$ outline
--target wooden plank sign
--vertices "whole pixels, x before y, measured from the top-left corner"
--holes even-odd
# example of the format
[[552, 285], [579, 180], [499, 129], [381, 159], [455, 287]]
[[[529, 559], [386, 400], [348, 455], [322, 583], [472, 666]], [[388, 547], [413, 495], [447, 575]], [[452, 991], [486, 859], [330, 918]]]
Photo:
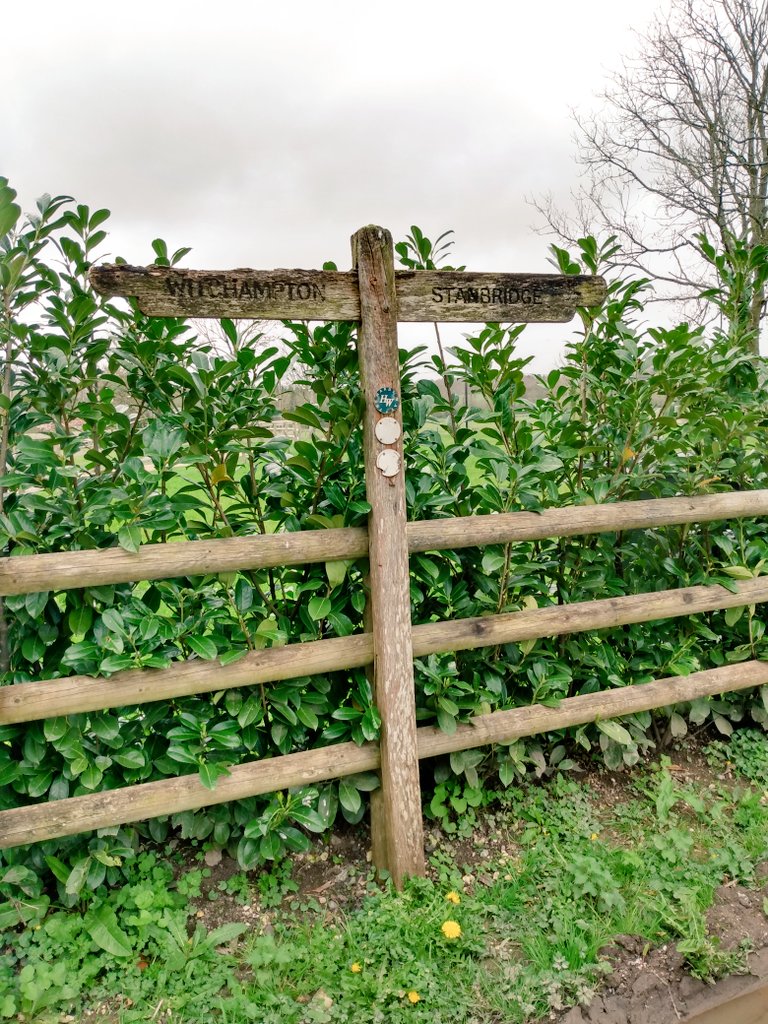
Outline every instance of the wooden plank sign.
[[[285, 320], [360, 320], [360, 294], [357, 272], [294, 270], [258, 271], [244, 268], [227, 271], [201, 271], [151, 266], [106, 265], [92, 268], [90, 274], [94, 289], [105, 295], [135, 296], [143, 314], [158, 316], [215, 317]], [[398, 322], [569, 322], [578, 306], [594, 306], [603, 302], [607, 287], [601, 277], [583, 275], [474, 273], [446, 271], [407, 271], [394, 272]]]
[[395, 274], [399, 322], [423, 321], [516, 323], [537, 322], [566, 322], [572, 319], [578, 306], [596, 306], [606, 298], [606, 286], [603, 278], [582, 275], [570, 276], [551, 274], [502, 274], [441, 271], [399, 271]]
[[142, 312], [151, 316], [227, 317], [233, 319], [360, 320], [360, 305], [357, 275], [349, 272], [290, 270], [257, 271], [249, 269], [238, 269], [227, 271], [202, 271], [150, 266], [106, 265], [90, 269], [93, 287], [104, 295], [135, 296]]

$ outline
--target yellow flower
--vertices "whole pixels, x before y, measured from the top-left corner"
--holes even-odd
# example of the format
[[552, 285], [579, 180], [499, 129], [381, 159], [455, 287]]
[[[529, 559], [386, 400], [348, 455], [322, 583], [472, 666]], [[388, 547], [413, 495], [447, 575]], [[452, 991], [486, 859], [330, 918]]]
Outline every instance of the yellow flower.
[[592, 833], [590, 836], [590, 841], [595, 841], [599, 838], [597, 833]]
[[445, 899], [455, 905], [458, 905], [460, 902], [460, 897], [458, 893], [454, 891], [451, 891], [446, 894]]
[[456, 939], [460, 937], [462, 932], [460, 925], [456, 921], [450, 920], [446, 920], [441, 927], [441, 930], [446, 939]]
[[360, 973], [362, 969], [360, 962], [355, 962], [351, 964], [350, 969], [352, 973]]
[[420, 1001], [420, 996], [417, 991], [412, 990], [407, 993], [407, 997], [410, 1002], [414, 1004]]

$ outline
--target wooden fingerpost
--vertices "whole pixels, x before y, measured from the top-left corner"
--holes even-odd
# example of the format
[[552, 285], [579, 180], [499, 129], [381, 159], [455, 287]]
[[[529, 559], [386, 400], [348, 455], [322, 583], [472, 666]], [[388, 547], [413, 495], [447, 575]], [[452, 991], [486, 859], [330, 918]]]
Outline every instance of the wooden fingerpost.
[[[173, 267], [98, 266], [88, 271], [94, 288], [104, 296], [132, 296], [146, 316], [206, 316], [257, 319], [358, 321], [361, 383], [365, 397], [365, 475], [371, 511], [369, 521], [370, 597], [365, 637], [354, 641], [364, 649], [345, 654], [347, 667], [374, 664], [373, 677], [376, 700], [382, 719], [381, 756], [381, 790], [374, 795], [371, 807], [374, 863], [400, 885], [405, 876], [425, 874], [416, 735], [408, 556], [397, 330], [397, 322], [568, 322], [579, 307], [600, 305], [608, 292], [604, 279], [590, 275], [573, 275], [394, 270], [392, 239], [386, 230], [369, 225], [352, 238], [354, 269], [349, 272], [284, 269], [185, 270]], [[61, 565], [60, 555], [29, 556], [27, 579], [36, 573], [40, 589], [50, 589], [50, 569], [66, 567], [65, 586], [84, 586], [83, 573], [102, 574], [107, 560], [116, 580], [150, 579], [169, 574], [166, 554], [159, 569], [152, 552], [93, 552], [87, 568], [80, 552], [76, 568]], [[475, 517], [472, 533], [463, 522], [454, 523], [451, 546], [496, 542], [499, 528], [513, 530], [505, 542], [518, 536], [511, 517]], [[176, 549], [173, 561], [190, 559], [195, 572], [208, 572], [213, 561], [232, 551], [232, 539]], [[290, 543], [284, 537], [260, 538], [259, 555], [247, 538], [239, 565], [296, 564], [265, 550], [265, 544], [287, 556]], [[431, 550], [447, 526], [441, 522], [436, 535], [433, 523], [411, 524], [411, 550]], [[14, 565], [5, 575], [0, 571], [0, 594], [25, 593]], [[584, 531], [584, 510], [553, 510], [567, 513], [570, 533]], [[357, 555], [365, 550], [364, 538], [356, 531], [344, 531], [346, 541]], [[532, 523], [519, 527], [540, 538], [545, 512]], [[320, 555], [313, 541], [304, 536], [299, 543], [302, 554]], [[454, 649], [433, 635], [423, 651]], [[472, 624], [472, 637], [487, 634], [486, 619]], [[412, 632], [418, 640], [430, 627], [423, 625]], [[332, 652], [323, 645], [317, 653], [321, 661]], [[167, 680], [174, 688], [187, 685], [186, 674], [182, 682]], [[341, 638], [317, 643], [338, 645]], [[133, 680], [141, 689], [143, 677]], [[613, 529], [613, 522], [597, 529]]]
[[381, 792], [372, 805], [372, 847], [377, 869], [387, 869], [398, 888], [406, 876], [425, 875], [424, 844], [419, 776], [411, 634], [410, 593], [397, 327], [398, 308], [391, 233], [378, 226], [366, 226], [352, 237], [352, 259], [358, 275], [360, 299], [360, 322], [358, 345], [361, 386], [365, 401], [364, 424], [365, 473], [369, 513], [370, 605], [374, 651], [374, 695], [381, 718]]

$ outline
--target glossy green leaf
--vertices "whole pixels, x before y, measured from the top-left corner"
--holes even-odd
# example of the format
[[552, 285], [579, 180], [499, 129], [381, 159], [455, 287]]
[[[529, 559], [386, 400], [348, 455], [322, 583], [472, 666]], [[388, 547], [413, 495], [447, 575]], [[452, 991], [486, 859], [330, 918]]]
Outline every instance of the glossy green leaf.
[[308, 604], [309, 615], [314, 621], [319, 621], [327, 617], [332, 607], [331, 600], [328, 598], [314, 596], [316, 597], [311, 598]]
[[217, 647], [213, 640], [208, 637], [194, 636], [188, 636], [185, 641], [193, 651], [201, 658], [207, 660], [212, 660], [216, 658], [217, 654]]
[[139, 527], [135, 525], [121, 527], [117, 534], [119, 546], [125, 550], [134, 553], [138, 552], [141, 546], [141, 531]]
[[119, 925], [114, 910], [103, 905], [86, 918], [86, 927], [89, 935], [99, 948], [120, 959], [124, 959], [135, 955], [129, 936]]
[[630, 734], [627, 729], [614, 720], [601, 720], [596, 723], [598, 729], [611, 739], [624, 746], [629, 745], [633, 742]]
[[343, 808], [353, 814], [355, 814], [361, 809], [362, 801], [359, 791], [351, 782], [346, 779], [341, 779], [339, 782], [338, 794], [340, 803]]

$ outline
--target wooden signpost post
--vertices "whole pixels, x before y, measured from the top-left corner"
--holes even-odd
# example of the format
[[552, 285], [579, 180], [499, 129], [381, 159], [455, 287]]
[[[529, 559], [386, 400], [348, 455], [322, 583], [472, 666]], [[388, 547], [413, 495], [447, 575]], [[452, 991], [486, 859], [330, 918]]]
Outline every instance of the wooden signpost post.
[[579, 306], [599, 305], [606, 295], [605, 283], [600, 277], [434, 271], [395, 271], [391, 234], [380, 227], [368, 226], [352, 236], [352, 272], [241, 269], [219, 272], [119, 265], [95, 267], [91, 270], [92, 285], [103, 294], [135, 297], [143, 314], [165, 316], [295, 320], [358, 320], [358, 345], [361, 385], [365, 398], [364, 429], [365, 476], [369, 505], [370, 612], [374, 646], [374, 695], [381, 717], [381, 791], [372, 811], [373, 852], [379, 869], [387, 868], [398, 887], [406, 876], [424, 874], [424, 850], [416, 734], [405, 489], [397, 332], [398, 321], [498, 322], [568, 322]]

